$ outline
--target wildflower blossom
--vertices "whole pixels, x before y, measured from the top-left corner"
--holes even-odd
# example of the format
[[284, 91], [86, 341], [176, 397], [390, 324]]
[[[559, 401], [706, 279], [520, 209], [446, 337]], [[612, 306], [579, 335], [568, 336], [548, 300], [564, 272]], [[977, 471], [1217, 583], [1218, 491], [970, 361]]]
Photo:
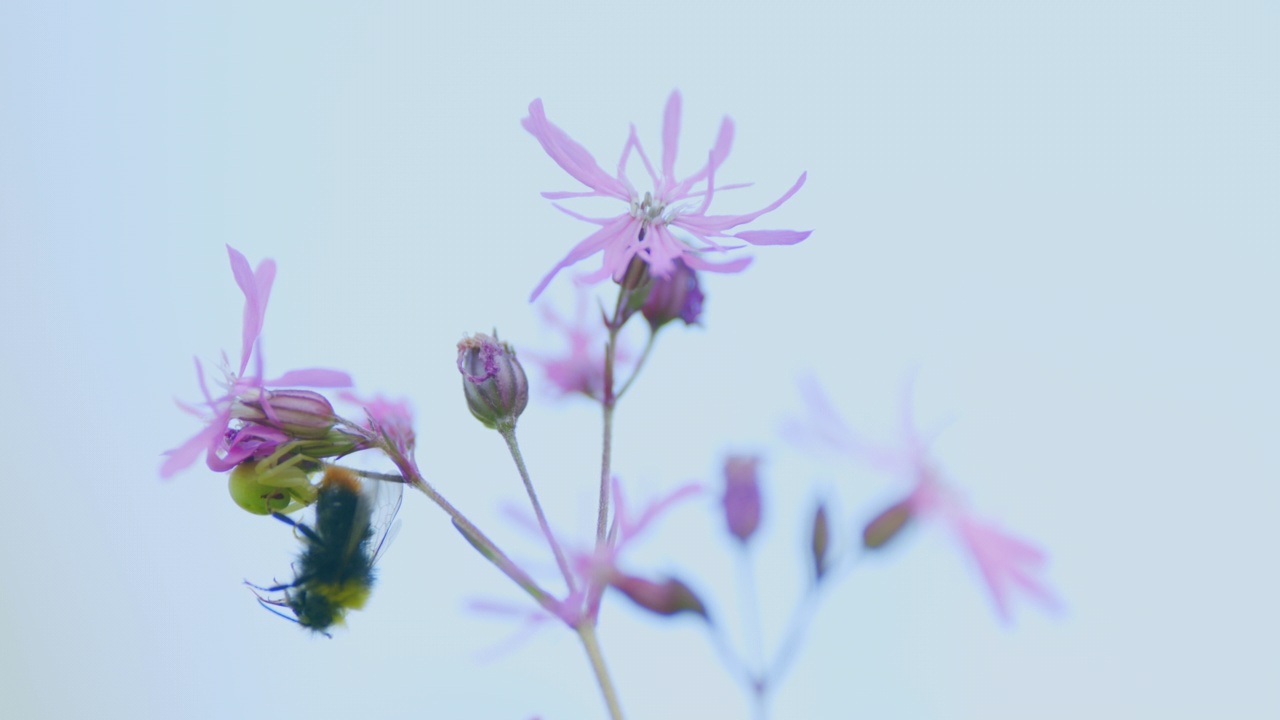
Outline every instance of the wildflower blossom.
[[[632, 511], [616, 476], [613, 480], [613, 494], [615, 501], [614, 522], [607, 541], [597, 545], [592, 549], [571, 552], [571, 568], [576, 581], [575, 588], [563, 598], [552, 601], [547, 608], [531, 612], [530, 617], [544, 618], [549, 614], [571, 627], [597, 616], [603, 591], [616, 583], [625, 584], [627, 590], [635, 590], [637, 581], [620, 569], [619, 560], [624, 550], [634, 542], [659, 518], [680, 502], [700, 493], [703, 488], [696, 484], [686, 484], [648, 504], [638, 513]], [[537, 523], [523, 511], [507, 508], [506, 514], [514, 524], [524, 529], [531, 535], [542, 537], [542, 532]], [[472, 603], [478, 609], [509, 607], [503, 604]], [[679, 609], [692, 609], [681, 604]]]
[[366, 414], [365, 430], [371, 443], [383, 446], [410, 482], [416, 476], [417, 470], [414, 454], [416, 443], [416, 435], [413, 428], [413, 413], [406, 399], [390, 400], [380, 395], [365, 399], [348, 391], [338, 394], [341, 400], [360, 406]]
[[[598, 400], [603, 396], [604, 378], [604, 352], [606, 331], [604, 325], [596, 320], [599, 316], [591, 313], [587, 293], [580, 292], [578, 298], [574, 319], [571, 323], [549, 306], [544, 305], [541, 310], [545, 321], [551, 329], [562, 336], [567, 343], [566, 351], [555, 354], [540, 353], [522, 350], [522, 356], [532, 360], [541, 367], [550, 387], [554, 388], [563, 396], [582, 394]], [[629, 354], [621, 344], [615, 354], [615, 362], [620, 366], [629, 361]]]
[[[305, 435], [316, 436], [317, 426], [325, 421], [306, 410], [325, 411], [313, 397], [304, 395], [307, 391], [270, 391], [267, 386], [297, 386], [334, 388], [351, 386], [351, 379], [346, 373], [327, 369], [294, 370], [272, 380], [265, 379], [259, 339], [276, 270], [275, 262], [266, 258], [253, 271], [244, 255], [227, 245], [233, 275], [245, 297], [242, 330], [242, 347], [239, 368], [234, 372], [226, 367], [225, 392], [216, 398], [210, 393], [200, 361], [195, 359], [198, 380], [205, 400], [200, 405], [179, 404], [185, 411], [206, 418], [206, 426], [183, 444], [167, 452], [159, 474], [166, 479], [194, 463], [202, 452], [206, 454], [208, 468], [218, 472], [230, 470], [244, 460], [267, 458], [295, 436], [290, 433], [302, 427]], [[252, 374], [246, 374], [251, 359], [255, 362]], [[237, 428], [231, 428], [232, 420], [241, 420]]]
[[1009, 622], [1013, 596], [1020, 591], [1050, 610], [1058, 606], [1057, 598], [1042, 577], [1048, 556], [1037, 547], [998, 528], [995, 524], [976, 516], [953, 487], [945, 482], [935, 462], [927, 453], [927, 443], [914, 427], [908, 393], [903, 404], [903, 446], [899, 448], [881, 448], [861, 441], [844, 423], [815, 382], [809, 381], [804, 384], [804, 394], [809, 406], [810, 420], [789, 425], [789, 434], [796, 438], [808, 434], [811, 439], [882, 469], [895, 469], [913, 483], [907, 494], [873, 519], [864, 530], [864, 543], [870, 550], [884, 546], [907, 524], [916, 520], [940, 522], [949, 529], [975, 563], [1000, 618]]
[[[543, 192], [544, 197], [554, 200], [585, 197], [613, 197], [627, 204], [626, 212], [610, 218], [589, 218], [557, 205], [566, 214], [600, 227], [579, 243], [545, 276], [532, 293], [531, 300], [536, 299], [559, 271], [598, 253], [603, 253], [602, 267], [583, 278], [583, 282], [597, 282], [607, 277], [620, 279], [634, 256], [642, 259], [656, 278], [672, 275], [678, 259], [697, 271], [738, 272], [750, 264], [750, 258], [739, 258], [721, 263], [706, 260], [705, 251], [723, 252], [744, 246], [719, 244], [716, 239], [732, 238], [753, 245], [791, 245], [808, 238], [810, 231], [778, 230], [747, 230], [728, 232], [780, 207], [805, 184], [805, 173], [778, 199], [758, 211], [736, 215], [707, 215], [716, 190], [739, 189], [747, 184], [715, 186], [715, 175], [729, 154], [735, 130], [731, 119], [725, 118], [704, 167], [684, 179], [675, 177], [675, 162], [680, 127], [681, 94], [674, 90], [668, 99], [664, 113], [661, 165], [656, 171], [632, 127], [613, 176], [602, 169], [589, 152], [546, 118], [541, 99], [534, 99], [522, 124], [556, 163], [590, 190], [583, 192]], [[625, 172], [634, 149], [653, 183], [653, 190], [641, 193], [631, 183]], [[691, 245], [673, 234], [674, 227], [684, 231], [700, 244]]]

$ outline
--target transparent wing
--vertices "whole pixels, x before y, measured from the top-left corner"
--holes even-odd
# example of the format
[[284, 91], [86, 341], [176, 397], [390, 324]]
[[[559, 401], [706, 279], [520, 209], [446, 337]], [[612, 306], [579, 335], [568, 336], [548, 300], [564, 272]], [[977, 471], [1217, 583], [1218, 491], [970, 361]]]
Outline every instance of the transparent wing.
[[403, 500], [404, 483], [397, 482], [365, 479], [364, 484], [371, 508], [370, 526], [372, 530], [370, 545], [371, 557], [371, 564], [375, 564], [390, 545], [398, 533], [401, 522], [396, 519]]

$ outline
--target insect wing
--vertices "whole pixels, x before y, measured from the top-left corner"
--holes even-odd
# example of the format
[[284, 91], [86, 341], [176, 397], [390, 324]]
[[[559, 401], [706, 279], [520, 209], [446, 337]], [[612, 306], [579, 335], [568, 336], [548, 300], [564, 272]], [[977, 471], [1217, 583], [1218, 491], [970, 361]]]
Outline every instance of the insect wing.
[[399, 482], [377, 481], [366, 481], [366, 491], [370, 496], [372, 511], [370, 523], [372, 530], [370, 545], [371, 565], [376, 563], [391, 544], [398, 532], [401, 524], [397, 517], [403, 500], [404, 484]]

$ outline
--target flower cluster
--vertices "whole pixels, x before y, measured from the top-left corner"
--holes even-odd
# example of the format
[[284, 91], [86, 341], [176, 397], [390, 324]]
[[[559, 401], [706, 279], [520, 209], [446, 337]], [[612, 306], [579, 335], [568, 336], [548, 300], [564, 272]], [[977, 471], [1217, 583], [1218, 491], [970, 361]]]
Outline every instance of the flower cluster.
[[[239, 365], [223, 359], [224, 371], [214, 392], [198, 359], [195, 366], [203, 401], [179, 406], [202, 419], [203, 429], [167, 453], [159, 474], [168, 479], [204, 456], [209, 470], [227, 473], [230, 493], [239, 507], [286, 523], [303, 545], [292, 582], [251, 587], [264, 607], [320, 634], [343, 622], [349, 611], [362, 608], [374, 584], [374, 566], [389, 534], [405, 487], [418, 491], [445, 514], [466, 542], [528, 597], [518, 609], [507, 601], [476, 603], [475, 608], [523, 616], [528, 627], [559, 623], [580, 636], [611, 718], [623, 718], [621, 702], [607, 668], [596, 630], [606, 598], [624, 597], [645, 613], [691, 620], [706, 632], [761, 716], [790, 662], [823, 589], [852, 567], [854, 557], [886, 547], [915, 522], [934, 522], [949, 528], [973, 560], [1001, 617], [1009, 619], [1013, 598], [1020, 593], [1052, 608], [1057, 600], [1042, 575], [1047, 557], [1040, 549], [973, 515], [928, 453], [905, 408], [903, 447], [875, 447], [852, 432], [814, 382], [803, 387], [808, 417], [791, 425], [792, 438], [819, 445], [907, 478], [907, 490], [863, 524], [843, 526], [821, 501], [813, 509], [805, 544], [809, 571], [791, 628], [775, 654], [766, 653], [755, 611], [753, 557], [765, 539], [767, 489], [760, 454], [730, 454], [725, 461], [717, 511], [707, 522], [722, 530], [743, 579], [747, 644], [754, 651], [739, 653], [711, 595], [672, 574], [638, 570], [623, 556], [675, 506], [704, 494], [704, 483], [684, 483], [649, 504], [633, 506], [613, 470], [613, 416], [644, 366], [662, 329], [702, 325], [707, 294], [700, 272], [740, 272], [751, 257], [720, 257], [748, 245], [791, 245], [809, 238], [810, 231], [741, 229], [789, 200], [806, 183], [804, 173], [778, 198], [755, 212], [733, 215], [710, 214], [714, 196], [745, 184], [716, 185], [732, 145], [735, 125], [725, 117], [704, 165], [688, 176], [675, 172], [682, 98], [674, 91], [665, 104], [659, 162], [651, 161], [632, 126], [614, 173], [604, 171], [589, 152], [547, 118], [541, 100], [533, 100], [522, 124], [555, 162], [588, 190], [542, 193], [551, 200], [604, 196], [624, 202], [625, 211], [608, 218], [589, 218], [556, 204], [556, 209], [597, 226], [543, 276], [530, 297], [536, 299], [560, 271], [599, 254], [601, 266], [579, 278], [580, 287], [612, 277], [618, 295], [608, 302], [581, 295], [573, 323], [544, 307], [546, 321], [568, 344], [565, 354], [524, 353], [538, 363], [558, 395], [583, 395], [597, 403], [603, 431], [599, 476], [586, 479], [599, 494], [594, 538], [573, 544], [552, 529], [517, 438], [517, 424], [532, 397], [529, 379], [513, 345], [484, 332], [466, 336], [455, 347], [463, 401], [473, 417], [500, 436], [527, 497], [530, 509], [509, 514], [553, 555], [560, 578], [548, 580], [518, 563], [426, 478], [416, 459], [418, 439], [408, 401], [356, 394], [347, 373], [317, 367], [266, 378], [260, 339], [277, 266], [267, 259], [253, 269], [243, 254], [227, 247], [233, 275], [245, 298]], [[360, 450], [381, 454], [396, 468], [394, 474], [361, 470], [339, 463]], [[339, 389], [337, 399], [361, 409], [356, 419], [343, 418], [320, 390]], [[623, 333], [648, 333], [643, 350], [634, 357], [623, 348]], [[650, 185], [638, 191], [627, 173], [633, 159], [643, 166]], [[287, 515], [310, 506], [309, 523]]]

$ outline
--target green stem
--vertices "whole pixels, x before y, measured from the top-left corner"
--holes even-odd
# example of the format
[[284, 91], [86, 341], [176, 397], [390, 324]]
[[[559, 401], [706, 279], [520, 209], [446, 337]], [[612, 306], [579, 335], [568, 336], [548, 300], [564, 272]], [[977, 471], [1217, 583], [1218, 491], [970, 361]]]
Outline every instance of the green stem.
[[570, 593], [576, 593], [576, 584], [566, 558], [549, 525], [542, 507], [538, 499], [517, 442], [514, 427], [498, 429], [506, 443], [523, 481], [524, 485], [542, 531], [552, 550], [558, 565], [566, 581]]
[[544, 609], [554, 614], [560, 608], [552, 595], [542, 588], [526, 573], [517, 566], [498, 546], [425, 480], [414, 463], [409, 461], [389, 443], [383, 449], [400, 470], [403, 481], [421, 492], [451, 517], [453, 523], [464, 536], [487, 559], [519, 586], [531, 595]]
[[616, 394], [615, 400], [620, 398], [625, 394], [639, 374], [645, 363], [655, 343], [657, 333], [651, 330], [645, 345], [634, 369], [629, 377]]
[[601, 651], [594, 626], [590, 621], [584, 621], [577, 626], [577, 631], [583, 643], [612, 720], [624, 720], [620, 704]]
[[[603, 422], [602, 456], [597, 527], [597, 545], [602, 545], [606, 538], [610, 500], [611, 465], [613, 417], [616, 400], [613, 390], [617, 333], [616, 323], [611, 321], [605, 355], [604, 382], [602, 402]], [[615, 308], [615, 319], [619, 312]]]

